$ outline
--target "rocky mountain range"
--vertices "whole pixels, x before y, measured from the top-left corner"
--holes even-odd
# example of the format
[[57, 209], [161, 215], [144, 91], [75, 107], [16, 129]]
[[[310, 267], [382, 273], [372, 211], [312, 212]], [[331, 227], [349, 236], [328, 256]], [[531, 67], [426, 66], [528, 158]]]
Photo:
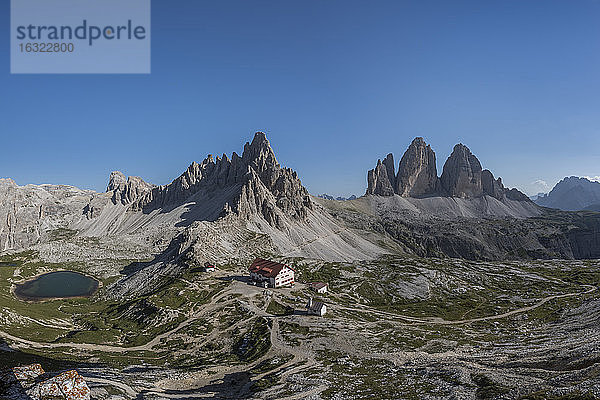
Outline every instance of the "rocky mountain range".
[[[33, 246], [42, 251], [53, 247], [53, 238], [69, 233], [76, 238], [101, 238], [109, 243], [105, 257], [124, 243], [154, 259], [148, 265], [115, 285], [114, 293], [125, 295], [140, 289], [156, 287], [155, 279], [179, 272], [184, 266], [209, 260], [223, 263], [247, 259], [260, 252], [328, 260], [369, 259], [388, 252], [379, 245], [343, 225], [312, 199], [295, 172], [280, 165], [264, 133], [257, 132], [252, 141], [245, 144], [242, 155], [215, 157], [209, 155], [200, 163], [192, 163], [184, 173], [167, 185], [156, 186], [134, 176], [127, 177], [121, 172], [111, 172], [106, 193], [97, 193], [68, 186], [36, 185], [19, 186], [7, 179], [0, 181], [0, 250], [13, 252]], [[56, 249], [47, 256], [57, 257]], [[68, 253], [64, 248], [59, 253]]]
[[224, 203], [221, 210], [213, 209], [212, 213], [205, 215], [203, 219], [213, 220], [232, 212], [247, 219], [254, 215], [260, 214], [271, 226], [281, 227], [284, 216], [297, 220], [304, 220], [313, 206], [308, 192], [302, 185], [296, 173], [290, 169], [282, 168], [276, 158], [264, 133], [258, 132], [251, 143], [246, 143], [241, 157], [234, 152], [230, 160], [225, 153], [222, 157], [209, 155], [200, 164], [193, 162], [184, 173], [170, 184], [161, 186], [153, 186], [136, 177], [126, 178], [121, 172], [112, 172], [108, 189], [112, 194], [113, 204], [121, 203], [133, 211], [142, 211], [148, 215], [156, 210], [170, 210], [195, 199], [211, 197], [225, 192], [229, 198]]
[[401, 159], [396, 174], [393, 154], [388, 154], [383, 161], [378, 160], [376, 167], [368, 172], [367, 178], [368, 186], [366, 194], [385, 196], [392, 196], [396, 194], [403, 197], [412, 197], [416, 198], [435, 197], [476, 198], [489, 196], [501, 201], [505, 199], [520, 201], [530, 201], [527, 196], [515, 189], [508, 189], [504, 187], [501, 178], [495, 179], [491, 171], [482, 169], [481, 163], [464, 144], [457, 144], [443, 167], [442, 175], [438, 178], [435, 152], [425, 142], [423, 138], [417, 137], [412, 142]]
[[569, 211], [585, 210], [600, 211], [600, 183], [592, 181], [586, 178], [571, 176], [563, 179], [546, 195], [538, 195], [535, 201], [538, 205], [546, 207]]
[[[153, 260], [115, 283], [111, 293], [122, 297], [158, 285], [156, 279], [178, 273], [188, 266], [210, 261], [229, 262], [248, 259], [259, 253], [333, 261], [350, 261], [374, 259], [386, 253], [490, 260], [529, 258], [600, 258], [600, 218], [595, 214], [558, 213], [547, 211], [530, 201], [520, 192], [508, 189], [489, 171], [483, 170], [479, 161], [464, 145], [457, 145], [445, 165], [441, 177], [437, 176], [435, 154], [422, 138], [416, 138], [401, 159], [396, 173], [393, 156], [389, 155], [368, 173], [367, 195], [357, 199], [334, 201], [310, 196], [296, 172], [280, 165], [265, 134], [259, 132], [244, 147], [241, 155], [208, 156], [200, 163], [192, 163], [186, 171], [167, 185], [153, 185], [137, 177], [114, 172], [110, 175], [106, 193], [97, 193], [68, 186], [36, 185], [19, 186], [8, 178], [0, 181], [0, 250], [10, 252], [33, 247], [56, 263], [87, 249], [76, 249], [80, 240], [102, 240], [107, 259], [116, 251], [142, 255]], [[68, 248], [57, 249], [54, 240], [67, 234], [74, 237]]]
[[335, 197], [331, 195], [324, 193], [322, 194], [316, 196], [316, 197], [328, 200], [333, 200], [342, 201], [353, 200], [357, 199], [357, 196], [355, 195], [351, 195], [351, 196], [346, 198], [346, 197], [341, 196]]

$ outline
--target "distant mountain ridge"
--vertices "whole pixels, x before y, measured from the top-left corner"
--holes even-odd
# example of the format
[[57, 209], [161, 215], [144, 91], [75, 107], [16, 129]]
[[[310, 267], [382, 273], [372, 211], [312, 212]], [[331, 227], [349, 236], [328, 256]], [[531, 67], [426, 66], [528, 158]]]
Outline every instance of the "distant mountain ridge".
[[349, 197], [348, 198], [340, 196], [336, 197], [325, 193], [315, 196], [322, 199], [330, 200], [343, 201], [353, 200], [357, 199], [357, 196], [353, 195], [352, 195]]
[[569, 213], [546, 210], [527, 199], [521, 192], [504, 188], [501, 181], [485, 170], [466, 146], [456, 145], [439, 178], [435, 166], [435, 154], [422, 138], [415, 139], [400, 161], [397, 174], [391, 154], [369, 172], [367, 196], [343, 201], [324, 200], [309, 195], [295, 171], [280, 165], [264, 133], [259, 132], [244, 145], [242, 155], [207, 156], [201, 163], [193, 163], [168, 185], [156, 186], [118, 172], [111, 173], [105, 194], [66, 186], [36, 185], [19, 186], [9, 179], [0, 180], [0, 251], [14, 251], [27, 248], [47, 249], [55, 245], [54, 239], [68, 232], [71, 237], [50, 255], [58, 263], [66, 249], [95, 238], [107, 243], [106, 257], [112, 257], [113, 246], [126, 246], [125, 253], [151, 254], [154, 259], [138, 271], [115, 283], [111, 291], [117, 297], [135, 295], [154, 287], [157, 280], [180, 273], [188, 265], [201, 265], [205, 262], [243, 262], [259, 253], [333, 261], [369, 260], [388, 253], [490, 260], [505, 258], [600, 258], [600, 216], [593, 213]]
[[535, 202], [541, 206], [560, 209], [566, 211], [575, 211], [589, 209], [596, 211], [600, 211], [600, 183], [581, 177], [572, 176], [562, 179], [546, 196], [538, 196]]
[[595, 204], [593, 205], [588, 206], [583, 210], [590, 211], [600, 212], [600, 204]]
[[527, 196], [516, 189], [509, 189], [504, 187], [501, 178], [495, 179], [491, 171], [482, 169], [481, 164], [476, 156], [472, 154], [468, 147], [458, 143], [444, 165], [442, 175], [438, 178], [435, 153], [422, 137], [417, 137], [412, 142], [404, 154], [399, 164], [397, 174], [395, 168], [393, 154], [388, 154], [383, 161], [378, 160], [376, 167], [368, 172], [367, 177], [368, 186], [366, 194], [384, 196], [395, 196], [421, 198], [437, 196], [442, 197], [469, 198], [477, 198], [489, 196], [501, 201], [506, 199], [527, 202], [531, 201]]

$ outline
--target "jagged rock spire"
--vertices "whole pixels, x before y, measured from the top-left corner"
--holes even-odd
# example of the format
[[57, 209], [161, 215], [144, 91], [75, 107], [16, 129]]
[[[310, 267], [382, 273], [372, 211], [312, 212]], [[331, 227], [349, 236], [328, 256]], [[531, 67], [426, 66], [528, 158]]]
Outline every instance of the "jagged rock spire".
[[369, 171], [367, 177], [368, 183], [367, 194], [385, 196], [392, 196], [396, 194], [405, 197], [446, 196], [450, 197], [473, 198], [487, 195], [500, 200], [508, 199], [522, 201], [529, 201], [527, 197], [516, 189], [507, 190], [499, 177], [497, 180], [489, 170], [483, 170], [480, 162], [464, 144], [457, 144], [454, 148], [452, 153], [444, 165], [442, 176], [438, 179], [435, 153], [422, 137], [418, 137], [413, 140], [400, 161], [397, 173], [394, 177], [393, 154], [388, 154], [384, 161], [378, 160], [376, 168]]
[[420, 197], [437, 194], [439, 191], [439, 184], [437, 176], [435, 154], [425, 142], [423, 138], [419, 137], [414, 139], [400, 161], [397, 176], [394, 170], [394, 161], [393, 156], [390, 152], [383, 162], [379, 160], [376, 168], [368, 172], [368, 185], [367, 194], [372, 194], [384, 196], [393, 196], [395, 193], [405, 197]]
[[394, 196], [394, 190], [390, 180], [388, 176], [387, 167], [383, 164], [381, 160], [378, 160], [376, 168], [368, 172], [368, 183], [367, 194], [373, 194], [383, 196]]
[[395, 192], [401, 196], [408, 197], [420, 197], [427, 196], [439, 193], [439, 181], [437, 175], [436, 159], [435, 152], [427, 145], [422, 137], [417, 137], [413, 141], [404, 154], [400, 162], [396, 182]]
[[172, 208], [184, 204], [199, 195], [211, 198], [217, 193], [227, 193], [221, 208], [223, 215], [233, 213], [246, 218], [261, 216], [272, 226], [280, 226], [284, 216], [303, 220], [313, 206], [308, 192], [303, 186], [296, 173], [290, 169], [281, 167], [277, 160], [268, 140], [263, 132], [257, 132], [252, 141], [246, 143], [241, 157], [233, 152], [231, 159], [224, 154], [215, 158], [210, 153], [200, 164], [193, 162], [184, 173], [168, 185], [137, 191], [126, 188], [130, 180], [135, 184], [140, 183], [130, 177], [126, 183], [124, 174], [112, 173], [108, 189], [113, 192], [113, 201], [131, 205], [132, 210], [149, 212], [156, 209]]
[[393, 154], [389, 153], [386, 157], [382, 162], [382, 163], [386, 168], [387, 177], [388, 177], [390, 184], [393, 190], [396, 186], [396, 178], [394, 161]]

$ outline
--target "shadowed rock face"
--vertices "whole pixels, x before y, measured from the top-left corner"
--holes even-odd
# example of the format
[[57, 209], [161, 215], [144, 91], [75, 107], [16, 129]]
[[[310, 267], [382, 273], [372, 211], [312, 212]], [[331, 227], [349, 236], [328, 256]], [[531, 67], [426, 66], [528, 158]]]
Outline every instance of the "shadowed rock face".
[[461, 144], [457, 144], [444, 166], [440, 181], [443, 189], [446, 194], [452, 197], [459, 197], [464, 198], [475, 197], [479, 197], [483, 195], [482, 175], [482, 168], [480, 162], [471, 152], [467, 147]]
[[393, 196], [395, 193], [405, 197], [420, 197], [438, 194], [439, 190], [439, 184], [437, 174], [435, 154], [422, 138], [420, 137], [414, 139], [410, 146], [404, 154], [400, 162], [397, 175], [396, 176], [395, 170], [393, 154], [389, 153], [383, 161], [379, 160], [375, 169], [369, 171], [368, 176], [368, 185], [367, 194], [371, 194], [385, 196]]
[[502, 183], [501, 177], [495, 180], [493, 174], [487, 169], [482, 171], [482, 188], [484, 193], [497, 199], [502, 200], [505, 196], [505, 189]]
[[396, 181], [395, 170], [393, 154], [389, 153], [383, 161], [382, 163], [385, 167], [388, 179], [390, 184], [394, 191], [396, 187]]
[[254, 215], [262, 215], [271, 226], [280, 226], [282, 213], [296, 219], [304, 219], [312, 206], [309, 194], [294, 171], [280, 166], [264, 133], [258, 132], [251, 143], [246, 143], [241, 157], [234, 152], [230, 160], [225, 154], [215, 159], [210, 155], [199, 164], [194, 161], [183, 174], [168, 185], [156, 187], [149, 186], [139, 178], [130, 177], [125, 184], [124, 174], [112, 173], [108, 189], [113, 191], [113, 201], [131, 205], [131, 210], [149, 212], [159, 209], [166, 210], [175, 208], [193, 200], [194, 196], [202, 194], [207, 195], [219, 192], [231, 192], [226, 201], [221, 204], [223, 214], [234, 213], [242, 217], [249, 218]]
[[385, 164], [383, 164], [381, 160], [378, 160], [376, 168], [368, 172], [368, 185], [367, 194], [372, 194], [384, 196], [394, 196], [394, 189], [388, 175], [388, 169]]
[[535, 202], [542, 206], [564, 210], [573, 211], [586, 209], [595, 210], [600, 210], [598, 206], [600, 203], [600, 183], [591, 181], [585, 178], [571, 176], [563, 179], [553, 188], [551, 192], [544, 196], [539, 197]]

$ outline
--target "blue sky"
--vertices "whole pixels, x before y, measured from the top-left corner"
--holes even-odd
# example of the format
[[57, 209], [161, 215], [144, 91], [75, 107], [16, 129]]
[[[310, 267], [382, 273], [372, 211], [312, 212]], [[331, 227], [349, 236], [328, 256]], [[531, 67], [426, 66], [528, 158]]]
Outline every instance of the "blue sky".
[[437, 153], [439, 172], [455, 143], [467, 144], [484, 165], [507, 183], [533, 194], [544, 187], [532, 183], [541, 179], [551, 186], [566, 175], [600, 176], [600, 2], [591, 0], [565, 1], [248, 1], [154, 0], [152, 18], [152, 75], [9, 75], [9, 1], [1, 2], [2, 26], [0, 62], [0, 129], [1, 133], [0, 176], [13, 178], [19, 183], [62, 183], [100, 190], [105, 188], [110, 171], [119, 170], [161, 185], [177, 177], [193, 161], [200, 161], [208, 154], [239, 152], [256, 130], [266, 131], [280, 162], [296, 170], [312, 194], [325, 192], [336, 195], [364, 194], [367, 170], [391, 151], [398, 160], [415, 136], [423, 136]]

